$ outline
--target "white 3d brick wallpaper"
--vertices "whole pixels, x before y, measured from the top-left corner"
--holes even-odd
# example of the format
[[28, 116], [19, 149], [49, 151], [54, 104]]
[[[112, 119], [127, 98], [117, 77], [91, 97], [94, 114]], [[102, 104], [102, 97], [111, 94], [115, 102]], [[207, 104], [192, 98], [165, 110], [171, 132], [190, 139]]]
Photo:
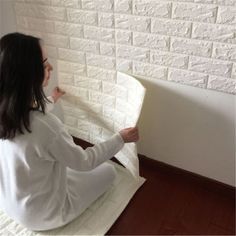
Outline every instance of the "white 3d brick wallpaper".
[[113, 79], [113, 73], [117, 70], [147, 79], [160, 79], [197, 87], [216, 90], [222, 92], [236, 94], [236, 0], [98, 0], [16, 0], [15, 8], [18, 30], [24, 32], [38, 36], [43, 38], [49, 52], [50, 57], [58, 59], [59, 80], [64, 83], [80, 87], [87, 86], [81, 76], [86, 77], [99, 75], [107, 79]]

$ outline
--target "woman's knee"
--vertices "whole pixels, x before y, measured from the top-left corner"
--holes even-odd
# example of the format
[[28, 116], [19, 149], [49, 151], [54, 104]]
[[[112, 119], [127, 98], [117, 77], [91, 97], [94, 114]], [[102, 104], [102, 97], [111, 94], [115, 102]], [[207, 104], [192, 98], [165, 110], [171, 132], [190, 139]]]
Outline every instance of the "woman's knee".
[[106, 171], [109, 177], [109, 179], [112, 183], [115, 179], [117, 174], [115, 167], [111, 164], [107, 163], [103, 163], [106, 165]]

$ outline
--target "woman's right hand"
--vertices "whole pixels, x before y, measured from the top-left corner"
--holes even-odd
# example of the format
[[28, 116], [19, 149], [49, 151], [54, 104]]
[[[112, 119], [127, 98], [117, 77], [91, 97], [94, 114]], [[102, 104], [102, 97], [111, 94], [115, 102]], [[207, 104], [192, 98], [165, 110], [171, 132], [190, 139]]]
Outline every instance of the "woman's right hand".
[[119, 132], [125, 143], [133, 142], [137, 142], [139, 139], [139, 135], [138, 128], [136, 127], [129, 127], [131, 128], [127, 128], [123, 129]]

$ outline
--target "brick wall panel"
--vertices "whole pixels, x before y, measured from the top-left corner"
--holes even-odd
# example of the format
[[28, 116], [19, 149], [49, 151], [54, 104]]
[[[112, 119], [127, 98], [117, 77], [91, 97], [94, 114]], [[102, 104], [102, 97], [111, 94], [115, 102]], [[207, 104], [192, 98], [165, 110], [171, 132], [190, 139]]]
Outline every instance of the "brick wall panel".
[[113, 13], [109, 13], [99, 12], [98, 15], [98, 25], [101, 27], [113, 28], [115, 24], [114, 19], [114, 15]]
[[212, 51], [212, 42], [202, 41], [198, 40], [188, 39], [178, 38], [172, 37], [171, 42], [171, 47], [170, 51], [174, 52], [181, 53], [188, 55], [192, 55], [206, 57], [211, 57]]
[[179, 3], [173, 5], [173, 13], [172, 15], [173, 19], [185, 20], [206, 22], [209, 23], [214, 23], [216, 19], [217, 8], [218, 7], [214, 5], [188, 4]]
[[74, 37], [83, 37], [83, 25], [70, 23], [64, 22], [55, 22], [55, 33], [59, 34], [66, 35]]
[[236, 37], [235, 32], [236, 34], [236, 28], [232, 26], [223, 25], [205, 24], [200, 24], [194, 23], [193, 25], [193, 29], [192, 38], [197, 39], [215, 41], [219, 42], [232, 43], [236, 44]]
[[115, 45], [113, 44], [105, 43], [101, 42], [100, 45], [100, 54], [103, 55], [107, 56], [111, 56], [115, 57]]
[[132, 60], [128, 60], [121, 58], [117, 58], [116, 63], [116, 69], [119, 71], [129, 73], [129, 74], [132, 73], [132, 67], [133, 63]]
[[113, 29], [109, 29], [97, 27], [91, 26], [85, 26], [84, 29], [84, 37], [88, 39], [92, 39], [95, 40], [107, 42], [114, 43], [115, 39], [115, 31]]
[[117, 57], [123, 58], [126, 59], [141, 61], [145, 62], [149, 62], [150, 52], [150, 50], [148, 49], [141, 48], [130, 46], [122, 45], [118, 45], [117, 48]]
[[115, 0], [115, 2], [114, 9], [116, 13], [122, 13], [131, 14], [132, 12], [132, 0]]
[[107, 69], [115, 69], [115, 58], [113, 57], [104, 56], [92, 54], [91, 53], [87, 53], [86, 56], [87, 65], [95, 66]]
[[104, 80], [105, 81], [109, 81], [115, 83], [116, 79], [116, 72], [112, 70], [107, 70], [102, 68], [91, 66], [87, 66], [87, 69], [88, 77], [96, 79]]
[[214, 42], [213, 53], [212, 57], [218, 59], [227, 60], [236, 62], [236, 45], [225, 44], [215, 43]]
[[215, 76], [211, 76], [209, 77], [208, 88], [211, 89], [222, 91], [226, 91], [233, 94], [235, 93], [236, 85], [236, 80], [234, 79], [228, 79], [220, 77]]
[[145, 63], [138, 62], [134, 62], [133, 65], [133, 72], [136, 76], [137, 75], [145, 77], [148, 77], [156, 79], [167, 79], [167, 69], [163, 67], [149, 64]]
[[219, 60], [214, 60], [197, 57], [190, 57], [189, 64], [189, 69], [193, 71], [200, 72], [212, 75], [219, 75], [230, 78], [231, 74], [233, 65], [233, 63]]
[[223, 24], [236, 25], [236, 7], [226, 7], [220, 6], [218, 9], [218, 14], [217, 23]]
[[173, 36], [188, 37], [186, 38], [190, 37], [191, 31], [191, 22], [176, 21], [172, 20], [167, 20], [158, 18], [156, 19], [152, 19], [152, 27], [151, 32], [154, 33], [165, 35]]
[[193, 86], [202, 88], [206, 88], [207, 84], [208, 76], [205, 74], [197, 73], [183, 70], [173, 69], [169, 69], [169, 73], [168, 78], [169, 81], [173, 81], [179, 83]]
[[83, 39], [74, 38], [70, 38], [70, 48], [74, 50], [85, 51], [83, 52], [99, 53], [99, 42], [91, 40]]
[[[207, 3], [212, 4], [226, 5], [229, 6], [236, 6], [236, 4], [235, 0], [194, 0], [195, 3], [202, 3], [209, 4]], [[184, 0], [180, 0], [182, 1]]]
[[81, 64], [85, 64], [85, 53], [78, 51], [67, 49], [59, 48], [58, 51], [58, 55], [59, 59], [69, 61], [76, 62]]
[[[51, 4], [54, 6], [68, 7], [75, 8], [80, 8], [81, 6], [80, 0], [51, 0]], [[33, 1], [35, 0], [30, 0]]]
[[167, 51], [169, 48], [169, 44], [170, 38], [166, 36], [152, 34], [148, 34], [136, 32], [134, 32], [133, 35], [133, 45], [136, 46], [150, 48], [154, 49], [158, 49]]
[[[231, 0], [16, 0], [14, 5], [16, 14], [17, 30], [43, 39], [44, 45], [50, 59], [57, 60], [59, 82], [68, 86], [72, 85], [73, 89], [80, 86], [86, 88], [89, 95], [89, 89], [99, 91], [102, 87], [103, 80], [116, 85], [116, 70], [139, 76], [145, 79], [160, 79], [167, 80], [182, 84], [199, 87], [205, 89], [212, 89], [222, 92], [236, 94], [236, 90], [233, 82], [236, 78], [236, 0]], [[81, 78], [86, 78], [93, 79], [94, 84], [81, 81]]]
[[150, 18], [134, 16], [124, 15], [116, 14], [115, 17], [115, 27], [119, 29], [124, 29], [134, 31], [146, 32], [150, 32], [150, 26], [151, 22]]
[[113, 0], [94, 0], [96, 1], [92, 0], [81, 0], [82, 4], [82, 8], [85, 9], [91, 10], [104, 11], [113, 11], [114, 7], [114, 3]]
[[116, 30], [115, 35], [116, 33], [116, 43], [119, 44], [124, 44], [131, 45], [132, 41], [132, 32], [130, 31], [120, 30]]
[[180, 54], [175, 54], [161, 51], [153, 50], [152, 49], [150, 56], [150, 62], [155, 64], [164, 66], [171, 67], [187, 69], [188, 63], [188, 56]]
[[168, 2], [168, 3], [150, 0], [133, 0], [133, 11], [135, 15], [141, 15], [145, 16], [170, 18], [171, 12], [171, 3]]
[[98, 17], [96, 12], [90, 11], [86, 11], [74, 9], [67, 9], [67, 13], [68, 21], [71, 22], [80, 24], [97, 25]]

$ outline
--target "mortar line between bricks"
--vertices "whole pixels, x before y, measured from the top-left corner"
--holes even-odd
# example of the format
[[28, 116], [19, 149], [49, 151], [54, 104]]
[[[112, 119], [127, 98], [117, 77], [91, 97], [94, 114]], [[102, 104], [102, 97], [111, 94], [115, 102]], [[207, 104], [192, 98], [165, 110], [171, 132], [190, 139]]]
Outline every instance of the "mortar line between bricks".
[[174, 5], [173, 7], [174, 3], [172, 1], [170, 4], [171, 9], [170, 14], [170, 19], [172, 19], [174, 9]]
[[216, 11], [215, 24], [217, 24], [217, 22], [219, 11], [219, 6], [217, 6]]

